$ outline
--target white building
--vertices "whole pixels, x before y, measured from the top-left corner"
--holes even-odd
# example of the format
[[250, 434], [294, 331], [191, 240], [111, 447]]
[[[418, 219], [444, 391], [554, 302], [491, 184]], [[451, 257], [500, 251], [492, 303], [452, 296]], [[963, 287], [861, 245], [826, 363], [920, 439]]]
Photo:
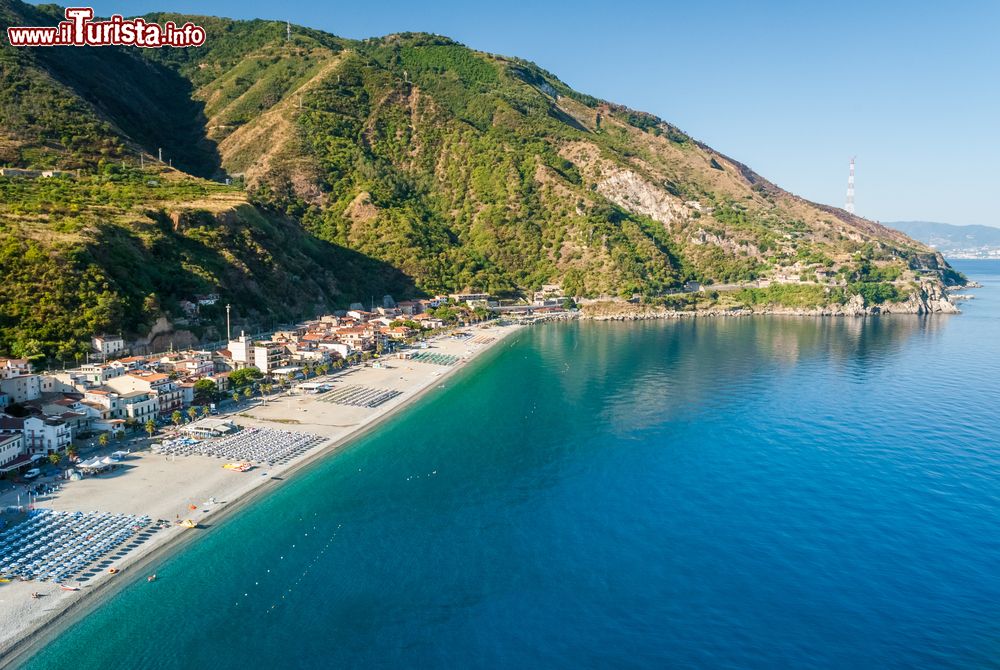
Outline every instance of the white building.
[[8, 379], [19, 376], [28, 375], [32, 373], [32, 368], [30, 362], [25, 359], [20, 359], [0, 358], [0, 379]]
[[67, 423], [59, 418], [48, 417], [44, 418], [34, 417], [29, 417], [24, 420], [24, 437], [26, 450], [33, 454], [51, 454], [65, 449], [72, 441], [71, 430]]
[[4, 379], [0, 379], [0, 392], [4, 393], [10, 397], [11, 402], [20, 403], [38, 399], [41, 393], [40, 388], [40, 380], [38, 375], [31, 374], [27, 374]]
[[120, 336], [106, 335], [92, 336], [92, 346], [95, 352], [105, 357], [112, 357], [125, 351], [125, 340]]
[[253, 343], [251, 339], [246, 337], [243, 332], [237, 339], [229, 341], [227, 348], [231, 356], [231, 359], [237, 367], [245, 367], [251, 365]]
[[109, 380], [123, 375], [126, 371], [124, 367], [111, 364], [88, 363], [79, 367], [79, 375], [92, 384], [96, 386], [102, 385]]
[[17, 434], [0, 434], [0, 472], [7, 472], [26, 465], [24, 442], [24, 435], [19, 433]]

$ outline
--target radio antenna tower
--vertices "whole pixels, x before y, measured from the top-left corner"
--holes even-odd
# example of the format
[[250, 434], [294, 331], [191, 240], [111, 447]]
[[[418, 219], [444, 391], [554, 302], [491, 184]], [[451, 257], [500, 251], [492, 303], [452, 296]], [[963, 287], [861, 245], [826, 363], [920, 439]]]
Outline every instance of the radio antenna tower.
[[855, 159], [853, 156], [850, 163], [849, 175], [846, 198], [845, 210], [852, 215], [855, 214]]

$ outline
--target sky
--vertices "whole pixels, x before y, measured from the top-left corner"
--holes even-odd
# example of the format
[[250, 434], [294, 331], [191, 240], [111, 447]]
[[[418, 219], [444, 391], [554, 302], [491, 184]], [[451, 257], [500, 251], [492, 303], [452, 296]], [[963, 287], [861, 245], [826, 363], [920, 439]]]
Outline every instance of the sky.
[[1000, 144], [1000, 1], [898, 2], [885, 0], [824, 2], [632, 0], [623, 4], [585, 0], [551, 2], [516, 0], [486, 3], [451, 0], [432, 3], [400, 0], [319, 2], [243, 0], [92, 0], [97, 15], [135, 15], [157, 10], [222, 16], [286, 20], [354, 39], [405, 31], [423, 31], [446, 35], [476, 49], [533, 60], [579, 91], [657, 115], [792, 192], [818, 202], [844, 206], [849, 160], [856, 155], [857, 214], [880, 221], [919, 220], [1000, 226], [996, 204], [999, 181], [996, 168]]

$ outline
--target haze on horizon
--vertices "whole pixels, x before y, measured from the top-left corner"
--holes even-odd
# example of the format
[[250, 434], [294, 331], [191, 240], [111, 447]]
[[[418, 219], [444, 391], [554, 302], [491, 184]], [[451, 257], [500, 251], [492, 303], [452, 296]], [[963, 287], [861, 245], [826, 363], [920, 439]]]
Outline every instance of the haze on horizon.
[[654, 113], [796, 194], [821, 203], [844, 206], [849, 158], [857, 156], [857, 214], [882, 221], [917, 220], [964, 224], [1000, 225], [995, 213], [993, 163], [1000, 151], [997, 35], [1000, 30], [1000, 3], [975, 0], [953, 7], [892, 1], [821, 3], [768, 2], [766, 6], [725, 0], [714, 3], [663, 3], [641, 0], [613, 13], [597, 2], [548, 2], [541, 6], [521, 0], [485, 7], [454, 0], [432, 3], [385, 1], [374, 12], [370, 3], [352, 1], [321, 9], [299, 0], [274, 3], [257, 0], [94, 0], [96, 13], [133, 15], [156, 11], [286, 20], [353, 39], [406, 31], [423, 31], [446, 35], [473, 48], [533, 60], [579, 91]]

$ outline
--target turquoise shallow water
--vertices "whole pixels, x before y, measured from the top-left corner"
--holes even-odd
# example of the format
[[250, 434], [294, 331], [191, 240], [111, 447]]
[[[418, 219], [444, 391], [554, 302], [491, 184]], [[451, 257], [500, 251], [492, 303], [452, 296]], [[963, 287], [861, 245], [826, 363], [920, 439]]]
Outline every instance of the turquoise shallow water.
[[290, 481], [281, 490], [207, 533], [196, 545], [156, 567], [158, 582], [133, 584], [46, 647], [29, 668], [551, 668], [1000, 667], [1000, 263], [958, 263], [987, 286], [959, 317], [856, 319], [748, 319], [629, 324], [560, 324], [527, 330], [384, 428]]

